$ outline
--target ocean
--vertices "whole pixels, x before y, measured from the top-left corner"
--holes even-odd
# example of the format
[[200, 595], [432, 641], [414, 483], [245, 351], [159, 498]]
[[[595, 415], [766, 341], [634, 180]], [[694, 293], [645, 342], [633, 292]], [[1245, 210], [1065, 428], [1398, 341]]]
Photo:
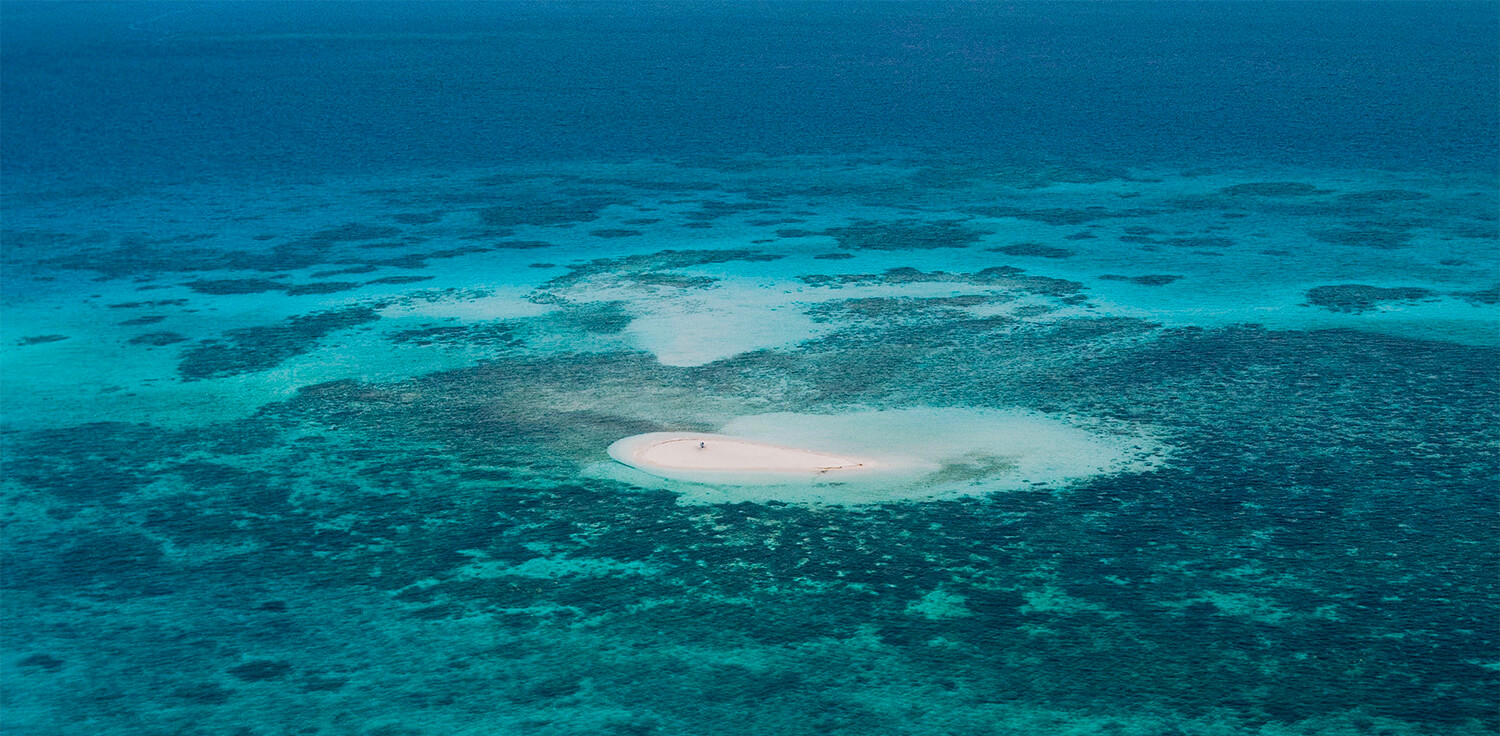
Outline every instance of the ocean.
[[[0, 20], [0, 731], [24, 735], [857, 734], [1197, 736], [1500, 734], [1500, 310], [1500, 2], [946, 2], [932, 1], [2, 2]], [[921, 471], [871, 484], [820, 476], [779, 482], [667, 477], [611, 459], [613, 442], [653, 431], [726, 434], [825, 452], [919, 458]]]

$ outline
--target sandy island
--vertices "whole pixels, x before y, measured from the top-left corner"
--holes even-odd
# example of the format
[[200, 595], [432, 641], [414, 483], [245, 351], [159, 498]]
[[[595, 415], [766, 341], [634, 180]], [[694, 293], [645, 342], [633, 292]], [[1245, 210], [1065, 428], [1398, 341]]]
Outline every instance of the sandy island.
[[1168, 458], [1168, 450], [1146, 426], [1079, 417], [1052, 417], [1025, 410], [947, 407], [914, 407], [898, 409], [856, 409], [835, 414], [770, 413], [735, 417], [713, 432], [657, 432], [626, 437], [608, 446], [609, 461], [591, 464], [587, 473], [638, 487], [672, 491], [686, 504], [756, 503], [777, 502], [827, 506], [848, 506], [964, 497], [1013, 490], [1061, 489], [1100, 475], [1152, 471]]
[[609, 446], [608, 453], [615, 460], [648, 473], [676, 478], [680, 472], [691, 474], [695, 479], [713, 481], [712, 475], [814, 476], [855, 473], [878, 466], [872, 460], [775, 445], [725, 435], [698, 433], [668, 433], [643, 434], [622, 439]]

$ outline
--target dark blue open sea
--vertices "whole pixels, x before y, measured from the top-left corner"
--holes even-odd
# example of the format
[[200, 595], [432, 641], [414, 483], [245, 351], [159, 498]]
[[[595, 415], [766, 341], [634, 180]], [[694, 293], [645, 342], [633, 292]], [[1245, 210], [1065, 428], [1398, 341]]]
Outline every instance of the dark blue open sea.
[[[946, 1], [0, 2], [0, 525], [0, 731], [7, 735], [440, 736], [540, 735], [1494, 736], [1500, 723], [1500, 2], [950, 2]], [[715, 433], [869, 460], [856, 474], [680, 476], [607, 454], [615, 441], [647, 432]]]

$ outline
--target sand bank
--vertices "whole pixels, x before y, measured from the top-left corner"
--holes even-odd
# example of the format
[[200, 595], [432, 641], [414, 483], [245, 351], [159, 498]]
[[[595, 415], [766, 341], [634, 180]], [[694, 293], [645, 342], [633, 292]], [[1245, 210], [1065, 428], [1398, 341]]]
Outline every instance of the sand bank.
[[678, 492], [683, 503], [779, 502], [842, 506], [951, 498], [1006, 491], [1062, 489], [1102, 475], [1151, 471], [1165, 461], [1168, 449], [1143, 426], [1077, 417], [1048, 416], [1028, 411], [947, 407], [849, 411], [837, 414], [772, 413], [737, 417], [722, 425], [718, 433], [650, 433], [621, 439], [608, 448], [613, 462], [594, 465], [591, 474], [642, 487]]
[[667, 432], [637, 435], [619, 440], [608, 448], [609, 455], [620, 462], [652, 474], [704, 482], [745, 482], [747, 478], [763, 474], [770, 482], [782, 482], [798, 476], [843, 476], [876, 469], [881, 465], [875, 460], [778, 445], [720, 434]]

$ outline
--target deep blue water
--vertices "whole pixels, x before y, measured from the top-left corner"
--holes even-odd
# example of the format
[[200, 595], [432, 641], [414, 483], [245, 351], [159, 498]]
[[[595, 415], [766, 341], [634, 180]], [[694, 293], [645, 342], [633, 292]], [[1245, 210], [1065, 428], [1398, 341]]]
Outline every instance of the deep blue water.
[[215, 3], [211, 4], [6, 4], [3, 154], [11, 173], [100, 174], [175, 181], [240, 173], [383, 171], [404, 167], [495, 165], [526, 160], [850, 153], [893, 147], [973, 157], [1189, 162], [1228, 159], [1345, 167], [1496, 171], [1500, 122], [1494, 54], [1500, 16], [1495, 3], [838, 3], [535, 3], [498, 2], [398, 4]]
[[[6, 734], [1094, 734], [1212, 736], [1500, 734], [1500, 548], [1500, 312], [1500, 2], [927, 2], [1, 3], [0, 18], [0, 727]], [[625, 436], [665, 432], [727, 432], [927, 468], [881, 485], [814, 477], [761, 486], [662, 479], [613, 461], [605, 449]]]

